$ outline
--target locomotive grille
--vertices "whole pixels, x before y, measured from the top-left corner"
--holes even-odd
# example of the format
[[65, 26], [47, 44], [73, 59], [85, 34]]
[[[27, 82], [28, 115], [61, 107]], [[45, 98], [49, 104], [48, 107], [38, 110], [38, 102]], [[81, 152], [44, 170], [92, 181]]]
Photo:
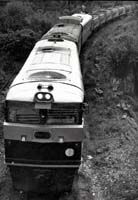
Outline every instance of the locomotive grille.
[[82, 107], [80, 103], [72, 103], [62, 104], [63, 103], [56, 104], [52, 104], [52, 108], [50, 110], [48, 109], [35, 109], [33, 103], [29, 103], [25, 102], [26, 103], [13, 102], [15, 103], [8, 102], [7, 104], [6, 121], [10, 122], [26, 124], [71, 124], [81, 124], [82, 122]]
[[37, 124], [41, 123], [40, 122], [39, 115], [35, 114], [37, 115], [33, 114], [35, 115], [31, 114], [17, 114], [16, 117], [16, 122], [21, 123]]

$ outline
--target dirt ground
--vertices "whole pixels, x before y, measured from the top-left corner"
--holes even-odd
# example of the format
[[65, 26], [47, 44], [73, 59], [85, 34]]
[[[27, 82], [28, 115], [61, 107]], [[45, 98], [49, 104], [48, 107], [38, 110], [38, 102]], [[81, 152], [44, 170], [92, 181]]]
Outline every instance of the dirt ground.
[[[135, 34], [136, 30], [136, 20], [134, 16], [129, 16], [113, 22], [102, 28], [89, 39], [84, 47], [80, 57], [84, 80], [86, 94], [89, 104], [89, 113], [84, 117], [86, 118], [84, 145], [82, 157], [82, 162], [78, 174], [75, 178], [71, 194], [64, 194], [58, 199], [63, 200], [138, 200], [138, 107], [137, 98], [134, 96], [124, 94], [122, 82], [111, 76], [110, 77], [111, 68], [107, 65], [106, 60], [107, 56], [104, 51], [105, 45], [110, 45], [109, 39], [119, 35], [123, 31], [128, 31], [131, 29]], [[4, 163], [4, 153], [3, 140], [1, 137], [0, 154], [0, 200], [19, 200], [25, 198], [22, 194], [15, 193], [12, 188], [12, 183], [9, 172]], [[36, 200], [51, 199], [46, 196], [38, 196], [38, 195], [31, 198]], [[0, 131], [2, 136], [2, 115], [1, 118], [0, 123], [1, 127]], [[1, 99], [4, 99], [1, 94]], [[104, 40], [104, 43], [100, 42]], [[87, 81], [89, 78], [90, 82]]]

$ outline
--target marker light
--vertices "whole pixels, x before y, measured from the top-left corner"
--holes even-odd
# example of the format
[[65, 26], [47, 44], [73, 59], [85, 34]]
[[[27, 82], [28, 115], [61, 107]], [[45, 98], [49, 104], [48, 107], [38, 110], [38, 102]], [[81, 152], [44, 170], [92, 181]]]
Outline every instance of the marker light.
[[24, 142], [26, 141], [26, 136], [24, 135], [21, 136], [21, 141]]
[[65, 155], [68, 157], [70, 157], [74, 155], [74, 149], [70, 148], [69, 148], [65, 150]]
[[43, 94], [42, 93], [38, 93], [37, 96], [38, 99], [41, 100], [43, 99]]
[[64, 143], [64, 137], [63, 136], [59, 136], [59, 143]]
[[42, 89], [42, 85], [40, 83], [37, 87], [38, 90], [41, 90]]
[[55, 88], [51, 85], [49, 85], [47, 89], [50, 91], [51, 91]]

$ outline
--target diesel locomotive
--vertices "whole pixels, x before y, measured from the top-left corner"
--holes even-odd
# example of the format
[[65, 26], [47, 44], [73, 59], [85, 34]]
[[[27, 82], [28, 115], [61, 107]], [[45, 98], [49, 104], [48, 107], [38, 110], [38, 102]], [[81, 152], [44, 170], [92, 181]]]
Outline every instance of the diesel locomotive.
[[81, 162], [82, 143], [84, 135], [84, 111], [86, 108], [83, 83], [79, 58], [79, 54], [84, 43], [97, 27], [113, 19], [131, 12], [133, 10], [131, 4], [126, 6], [98, 11], [94, 14], [79, 13], [71, 16], [63, 16], [59, 18], [59, 23], [50, 29], [35, 45], [22, 68], [15, 78], [10, 86], [6, 97], [5, 106], [5, 119], [3, 127], [4, 131], [5, 157], [5, 161], [10, 170], [14, 188], [20, 190], [27, 191], [36, 191], [44, 193], [51, 191], [57, 192], [70, 191], [73, 183], [74, 176], [77, 172]]

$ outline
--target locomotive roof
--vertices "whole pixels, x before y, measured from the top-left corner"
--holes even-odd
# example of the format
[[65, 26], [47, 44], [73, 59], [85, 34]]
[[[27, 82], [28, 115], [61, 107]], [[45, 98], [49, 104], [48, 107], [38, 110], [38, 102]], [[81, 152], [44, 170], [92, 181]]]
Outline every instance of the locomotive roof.
[[24, 65], [17, 76], [14, 80], [11, 86], [26, 82], [37, 81], [42, 79], [46, 81], [49, 81], [55, 78], [50, 78], [50, 76], [53, 77], [58, 77], [54, 79], [60, 79], [58, 80], [64, 79], [64, 81], [68, 81], [70, 78], [74, 76], [74, 81], [77, 73], [79, 78], [80, 74], [80, 70], [77, 66], [79, 65], [77, 55], [77, 49], [76, 45], [72, 42], [68, 41], [60, 42], [53, 42], [46, 40], [39, 40], [41, 41], [37, 42], [35, 46], [29, 56]]
[[74, 14], [71, 16], [78, 17], [81, 19], [81, 25], [83, 26], [89, 22], [92, 18], [92, 16], [88, 14], [82, 13], [76, 13], [78, 14]]
[[69, 40], [74, 42], [78, 42], [79, 37], [81, 32], [81, 27], [80, 25], [65, 23], [59, 23], [61, 24], [57, 24], [46, 33], [42, 38], [42, 40], [49, 39], [49, 38], [53, 38], [53, 36], [59, 37], [60, 36], [61, 38]]
[[69, 40], [78, 43], [79, 41], [77, 40], [79, 40], [82, 28], [82, 26], [83, 26], [89, 22], [92, 18], [92, 16], [88, 14], [78, 13], [80, 14], [75, 14], [71, 16], [63, 16], [58, 19], [60, 19], [60, 23], [55, 25], [55, 26], [48, 31], [42, 38], [42, 40], [44, 39], [57, 38], [61, 37], [61, 38]]
[[36, 52], [35, 55], [35, 56], [31, 64], [32, 66], [35, 65], [33, 66], [40, 64], [50, 63], [66, 65], [68, 66], [70, 63], [70, 50], [69, 48], [55, 47], [51, 46], [48, 46], [44, 47], [39, 47]]
[[[8, 100], [29, 101], [33, 102], [34, 98], [34, 94], [39, 91], [38, 89], [38, 85], [41, 84], [43, 85], [42, 91], [47, 91], [47, 86], [52, 84], [54, 88], [52, 92], [55, 102], [83, 102], [83, 86], [79, 60], [78, 53], [77, 45], [73, 42], [64, 40], [63, 42], [58, 41], [58, 42], [51, 41], [45, 40], [41, 40], [37, 42], [19, 73], [15, 78], [13, 82], [10, 87], [7, 97]], [[58, 95], [60, 91], [61, 95]]]

